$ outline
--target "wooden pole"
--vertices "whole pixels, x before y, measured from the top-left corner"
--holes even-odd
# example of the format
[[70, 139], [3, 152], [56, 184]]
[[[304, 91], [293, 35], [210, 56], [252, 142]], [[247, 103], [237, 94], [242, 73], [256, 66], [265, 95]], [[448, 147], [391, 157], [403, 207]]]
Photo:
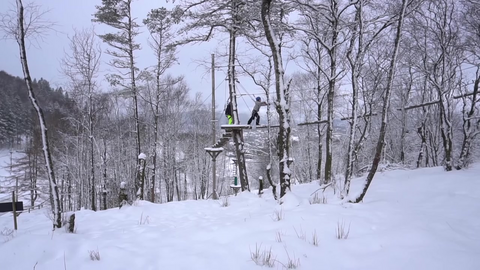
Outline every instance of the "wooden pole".
[[[213, 144], [217, 143], [216, 142], [216, 131], [215, 110], [215, 59], [215, 55], [211, 53], [211, 61], [212, 87], [212, 130]], [[213, 163], [212, 168], [213, 190], [212, 197], [215, 201], [216, 200], [218, 199], [218, 195], [216, 191], [216, 159], [213, 155], [212, 158], [212, 163]]]
[[14, 225], [14, 229], [17, 230], [17, 221], [16, 208], [15, 191], [12, 191], [12, 205], [13, 213]]
[[16, 178], [15, 192], [16, 194], [16, 200], [14, 201], [18, 201], [18, 175]]
[[471, 92], [473, 93], [468, 93], [461, 95], [452, 97], [455, 99], [458, 99], [464, 97], [470, 96], [475, 94], [475, 92]]

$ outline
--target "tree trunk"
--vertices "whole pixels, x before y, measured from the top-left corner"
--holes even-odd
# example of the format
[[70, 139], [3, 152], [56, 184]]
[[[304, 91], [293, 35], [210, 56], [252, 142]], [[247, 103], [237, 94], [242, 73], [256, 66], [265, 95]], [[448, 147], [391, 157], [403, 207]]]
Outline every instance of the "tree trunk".
[[290, 164], [290, 123], [288, 99], [287, 97], [289, 89], [284, 86], [284, 74], [281, 51], [281, 45], [276, 38], [274, 30], [272, 27], [270, 13], [272, 0], [262, 0], [261, 15], [265, 33], [270, 48], [272, 53], [274, 64], [275, 82], [276, 94], [277, 98], [275, 106], [279, 117], [279, 130], [277, 142], [278, 146], [277, 150], [279, 159], [280, 187], [280, 199], [286, 194], [287, 189], [290, 189], [290, 179], [291, 175]]
[[[322, 72], [320, 65], [321, 61], [321, 55], [320, 45], [316, 43], [317, 52], [319, 59], [318, 58], [317, 72], [316, 76], [317, 76], [317, 118], [318, 121], [322, 120], [322, 107], [324, 99], [322, 96], [322, 91], [321, 80], [320, 75]], [[322, 143], [323, 137], [322, 124], [318, 123], [317, 125], [318, 145], [317, 167], [316, 174], [316, 178], [319, 179], [319, 184], [322, 184], [321, 178], [322, 170], [323, 146], [323, 141]]]
[[20, 56], [23, 72], [25, 82], [27, 87], [30, 100], [37, 113], [40, 124], [42, 137], [43, 149], [49, 183], [50, 199], [53, 215], [53, 227], [60, 228], [62, 227], [61, 218], [61, 213], [58, 188], [55, 177], [54, 168], [49, 145], [48, 134], [43, 112], [38, 104], [34, 94], [33, 86], [28, 65], [25, 43], [26, 32], [24, 22], [24, 8], [21, 0], [17, 0], [18, 30], [17, 42], [18, 42], [20, 52]]
[[105, 138], [103, 139], [104, 147], [103, 156], [102, 160], [103, 174], [103, 192], [102, 192], [104, 197], [103, 198], [103, 209], [106, 210], [107, 208], [107, 147]]
[[333, 125], [334, 103], [335, 90], [337, 78], [337, 41], [339, 32], [338, 27], [338, 5], [336, 1], [331, 1], [331, 9], [332, 17], [331, 24], [332, 32], [330, 48], [328, 52], [330, 60], [330, 67], [329, 65], [330, 73], [328, 77], [327, 110], [326, 142], [325, 172], [325, 178], [323, 184], [329, 184], [332, 180], [332, 174], [333, 158], [332, 154], [333, 142]]
[[408, 0], [402, 0], [402, 7], [398, 22], [394, 44], [394, 48], [388, 72], [387, 83], [383, 98], [382, 119], [381, 127], [380, 128], [380, 132], [375, 151], [375, 155], [372, 164], [371, 168], [367, 176], [365, 185], [363, 189], [361, 194], [355, 200], [350, 202], [358, 203], [362, 201], [371, 183], [379, 165], [382, 153], [383, 148], [385, 144], [385, 138], [387, 126], [387, 118], [389, 109], [391, 92], [397, 59], [399, 47], [402, 35], [402, 30], [404, 19], [406, 9]]
[[267, 179], [272, 188], [272, 193], [275, 200], [277, 200], [276, 185], [272, 180], [271, 173], [271, 166], [268, 166], [267, 169], [266, 173], [267, 177]]
[[[91, 170], [91, 207], [93, 211], [96, 211], [96, 201], [95, 194], [96, 190], [95, 179], [95, 172], [94, 167], [95, 169], [94, 156], [94, 146], [93, 135], [90, 135], [90, 154], [91, 164], [90, 162]], [[91, 119], [90, 121], [90, 128], [94, 128], [92, 127], [93, 125]]]
[[[133, 97], [133, 103], [135, 126], [137, 155], [141, 155], [141, 136], [139, 124], [138, 101], [138, 90], [136, 84], [136, 71], [134, 55], [133, 25], [131, 10], [131, 1], [129, 1], [128, 16], [128, 24], [129, 28], [127, 32], [128, 32], [128, 51], [130, 70], [130, 77], [131, 89]], [[145, 168], [138, 170], [136, 185], [137, 195], [136, 193], [137, 199], [143, 200], [144, 196]], [[141, 160], [137, 158], [137, 167], [141, 169]]]
[[452, 127], [450, 122], [449, 111], [448, 107], [450, 106], [448, 101], [444, 100], [441, 93], [440, 98], [441, 101], [439, 105], [440, 111], [440, 128], [444, 151], [445, 161], [444, 167], [446, 171], [451, 171], [453, 166], [452, 161], [453, 142], [452, 141]]
[[158, 139], [159, 141], [158, 134], [158, 126], [159, 114], [160, 92], [160, 76], [157, 72], [157, 88], [155, 109], [154, 122], [154, 128], [153, 132], [154, 142], [152, 162], [152, 169], [151, 182], [150, 186], [151, 188], [150, 194], [151, 196], [150, 201], [155, 204], [155, 185], [157, 169], [157, 155]]
[[[348, 196], [349, 193], [353, 167], [354, 157], [354, 147], [355, 135], [357, 127], [357, 118], [358, 96], [358, 84], [359, 68], [363, 46], [363, 41], [362, 8], [363, 2], [360, 1], [356, 10], [354, 31], [350, 40], [350, 45], [346, 55], [351, 68], [352, 92], [352, 108], [349, 134], [347, 151], [346, 166], [344, 182], [344, 195]], [[358, 43], [357, 51], [354, 59], [352, 56], [353, 50], [357, 41]]]
[[[456, 166], [457, 171], [468, 166], [470, 153], [471, 143], [480, 132], [479, 128], [480, 126], [480, 119], [475, 120], [471, 118], [474, 116], [474, 115], [478, 101], [477, 97], [479, 89], [480, 81], [480, 68], [477, 68], [476, 74], [476, 78], [474, 82], [473, 93], [470, 98], [464, 96], [462, 97], [463, 103], [463, 138], [462, 145], [458, 162]], [[470, 108], [466, 108], [468, 107], [468, 99], [470, 103]]]

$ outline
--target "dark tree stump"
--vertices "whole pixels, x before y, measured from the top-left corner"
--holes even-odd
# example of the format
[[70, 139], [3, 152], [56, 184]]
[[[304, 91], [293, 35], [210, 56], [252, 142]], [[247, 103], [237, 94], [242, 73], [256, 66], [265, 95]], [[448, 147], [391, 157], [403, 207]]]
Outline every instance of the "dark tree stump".
[[74, 227], [75, 229], [75, 213], [74, 213], [69, 216], [67, 231], [70, 233], [74, 233], [75, 232]]

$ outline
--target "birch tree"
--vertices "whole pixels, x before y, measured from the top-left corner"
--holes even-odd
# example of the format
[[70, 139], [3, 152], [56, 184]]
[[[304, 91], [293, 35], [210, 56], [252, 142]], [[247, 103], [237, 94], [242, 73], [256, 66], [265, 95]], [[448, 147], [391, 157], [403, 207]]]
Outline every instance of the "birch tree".
[[47, 125], [43, 111], [36, 98], [32, 80], [30, 73], [28, 62], [26, 46], [26, 40], [30, 38], [37, 38], [44, 34], [48, 30], [52, 28], [53, 24], [42, 19], [46, 13], [41, 11], [39, 6], [31, 5], [24, 6], [21, 0], [16, 0], [16, 10], [12, 11], [8, 14], [2, 14], [2, 18], [0, 27], [4, 32], [6, 38], [12, 38], [16, 41], [18, 45], [24, 80], [28, 90], [28, 95], [32, 105], [37, 115], [40, 125], [42, 140], [42, 145], [49, 186], [49, 194], [53, 217], [53, 228], [62, 228], [61, 217], [61, 207], [59, 197], [59, 191], [55, 177], [54, 166], [49, 141], [49, 137]]
[[290, 123], [290, 106], [288, 98], [289, 90], [285, 83], [285, 74], [283, 66], [282, 53], [280, 44], [276, 36], [276, 33], [272, 26], [272, 19], [271, 15], [272, 7], [272, 0], [262, 0], [261, 12], [261, 16], [266, 38], [270, 47], [272, 54], [274, 66], [275, 82], [276, 96], [275, 107], [279, 117], [279, 131], [277, 141], [277, 151], [279, 160], [280, 198], [282, 198], [290, 187], [291, 174], [292, 174], [290, 167], [291, 163], [290, 148], [290, 134], [291, 130]]

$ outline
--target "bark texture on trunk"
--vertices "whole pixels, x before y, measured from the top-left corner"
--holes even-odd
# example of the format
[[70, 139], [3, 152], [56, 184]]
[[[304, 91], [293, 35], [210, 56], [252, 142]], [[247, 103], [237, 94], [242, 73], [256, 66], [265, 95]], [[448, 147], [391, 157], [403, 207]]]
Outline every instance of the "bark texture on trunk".
[[17, 0], [18, 30], [17, 42], [20, 50], [20, 56], [24, 78], [28, 91], [29, 98], [37, 114], [40, 124], [42, 138], [43, 150], [49, 183], [50, 202], [51, 204], [53, 215], [53, 224], [54, 228], [62, 228], [61, 217], [61, 210], [59, 196], [59, 192], [55, 177], [54, 168], [50, 150], [47, 128], [43, 111], [39, 105], [35, 97], [32, 80], [30, 74], [27, 58], [25, 42], [26, 30], [25, 31], [24, 8], [21, 0]]
[[291, 132], [289, 115], [288, 92], [288, 88], [285, 87], [284, 78], [284, 73], [281, 52], [281, 46], [276, 38], [274, 30], [271, 24], [271, 16], [270, 18], [272, 0], [262, 0], [261, 13], [262, 20], [267, 40], [271, 50], [274, 63], [275, 82], [276, 94], [277, 99], [275, 105], [279, 118], [279, 131], [277, 141], [277, 145], [279, 161], [280, 185], [280, 197], [284, 196], [290, 187], [291, 170], [290, 169], [291, 161], [290, 156], [290, 130]]

